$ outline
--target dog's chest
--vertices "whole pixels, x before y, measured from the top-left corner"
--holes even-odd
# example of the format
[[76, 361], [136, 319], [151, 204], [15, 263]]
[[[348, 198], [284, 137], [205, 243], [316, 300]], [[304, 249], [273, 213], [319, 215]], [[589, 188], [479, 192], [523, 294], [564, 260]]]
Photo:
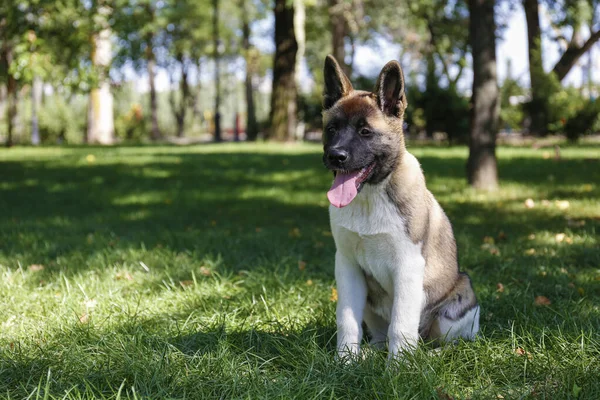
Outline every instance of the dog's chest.
[[351, 204], [341, 209], [330, 207], [330, 213], [331, 225], [337, 249], [351, 259], [355, 260], [364, 272], [367, 278], [375, 280], [387, 294], [393, 294], [393, 282], [399, 268], [410, 268], [413, 259], [421, 258], [421, 245], [413, 243], [408, 236], [406, 226], [406, 220], [401, 216], [396, 207], [389, 199], [385, 192], [379, 188], [367, 185]]

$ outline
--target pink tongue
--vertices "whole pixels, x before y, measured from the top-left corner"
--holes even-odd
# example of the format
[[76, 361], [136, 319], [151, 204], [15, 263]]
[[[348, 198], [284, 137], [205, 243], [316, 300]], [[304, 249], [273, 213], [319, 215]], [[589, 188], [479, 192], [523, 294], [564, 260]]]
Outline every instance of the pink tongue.
[[359, 172], [358, 170], [354, 172], [346, 173], [337, 172], [334, 181], [330, 190], [328, 191], [327, 196], [331, 204], [339, 208], [345, 207], [356, 197], [357, 193], [356, 182]]

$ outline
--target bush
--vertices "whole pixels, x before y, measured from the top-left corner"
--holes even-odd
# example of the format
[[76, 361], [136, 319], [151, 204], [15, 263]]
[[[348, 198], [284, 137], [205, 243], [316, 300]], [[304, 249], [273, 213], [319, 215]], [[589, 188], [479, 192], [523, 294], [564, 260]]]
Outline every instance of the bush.
[[600, 121], [600, 102], [592, 100], [588, 102], [569, 119], [565, 122], [564, 131], [568, 139], [573, 142], [577, 141], [581, 135], [590, 134], [594, 133], [597, 125]]
[[39, 111], [39, 127], [41, 142], [47, 144], [54, 144], [60, 142], [73, 144], [82, 142], [85, 133], [87, 113], [87, 104], [86, 99], [82, 96], [74, 96], [70, 99], [66, 99], [64, 95], [60, 94], [54, 94], [46, 99]]

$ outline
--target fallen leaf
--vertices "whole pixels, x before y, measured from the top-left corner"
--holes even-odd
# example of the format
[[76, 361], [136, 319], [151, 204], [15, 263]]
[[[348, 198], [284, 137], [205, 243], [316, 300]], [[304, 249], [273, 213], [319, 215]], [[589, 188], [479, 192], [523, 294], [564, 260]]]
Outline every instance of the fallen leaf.
[[45, 267], [43, 265], [39, 264], [33, 264], [29, 266], [28, 269], [33, 272], [37, 272], [43, 270], [44, 270]]
[[526, 353], [524, 349], [520, 347], [519, 347], [515, 349], [515, 353], [520, 356], [525, 355]]
[[185, 288], [193, 285], [194, 283], [194, 281], [192, 280], [184, 280], [179, 282], [182, 287]]
[[555, 235], [555, 239], [557, 243], [560, 243], [564, 241], [566, 235], [564, 233], [560, 233]]
[[563, 267], [560, 269], [560, 272], [563, 274], [567, 274], [569, 273], [567, 269]]
[[483, 242], [487, 244], [494, 244], [495, 242], [494, 238], [490, 236], [486, 236], [483, 238]]
[[546, 151], [545, 150], [542, 154], [542, 158], [545, 159], [550, 159], [551, 157], [551, 153]]
[[313, 285], [313, 281], [309, 279], [309, 280], [306, 281], [306, 285], [309, 286]]
[[85, 313], [79, 317], [79, 322], [84, 324], [88, 322], [89, 322], [89, 315], [86, 313]]
[[557, 200], [556, 199], [555, 204], [560, 210], [564, 210], [569, 208], [570, 206], [570, 204], [568, 200]]
[[501, 293], [504, 292], [504, 285], [501, 283], [497, 283], [497, 292]]
[[533, 199], [529, 198], [525, 200], [524, 204], [526, 208], [530, 209], [535, 207], [535, 203]]
[[289, 231], [289, 236], [293, 238], [297, 238], [301, 237], [301, 233], [299, 228], [295, 227]]
[[551, 304], [551, 300], [544, 296], [537, 296], [534, 301], [534, 304], [538, 306], [547, 306]]
[[115, 279], [118, 280], [126, 280], [131, 281], [133, 280], [133, 276], [128, 272], [127, 271], [123, 272], [119, 272], [115, 275]]
[[330, 301], [335, 302], [338, 300], [338, 293], [336, 288], [331, 288], [331, 290]]
[[298, 261], [298, 268], [300, 271], [304, 271], [306, 267], [306, 263], [307, 262], [299, 260], [301, 261]]
[[210, 276], [211, 274], [211, 270], [208, 268], [204, 266], [201, 266], [199, 270], [200, 274], [206, 276]]
[[500, 394], [497, 394], [496, 398], [499, 399], [504, 399], [504, 396]]
[[97, 160], [96, 159], [95, 155], [91, 154], [88, 154], [86, 157], [86, 161], [89, 163], [93, 163]]

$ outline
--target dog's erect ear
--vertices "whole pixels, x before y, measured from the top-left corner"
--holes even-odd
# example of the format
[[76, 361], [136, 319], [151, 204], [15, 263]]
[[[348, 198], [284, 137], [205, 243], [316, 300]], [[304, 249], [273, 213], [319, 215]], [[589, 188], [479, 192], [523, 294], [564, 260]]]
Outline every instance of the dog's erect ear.
[[349, 94], [353, 89], [352, 84], [332, 55], [328, 55], [326, 58], [324, 68], [324, 80], [325, 84], [323, 96], [323, 103], [324, 109], [329, 109], [341, 98]]
[[377, 101], [380, 108], [385, 114], [399, 117], [402, 116], [407, 104], [405, 93], [405, 85], [403, 72], [400, 64], [396, 61], [389, 61], [383, 68], [378, 78], [375, 89], [375, 93], [377, 96]]

